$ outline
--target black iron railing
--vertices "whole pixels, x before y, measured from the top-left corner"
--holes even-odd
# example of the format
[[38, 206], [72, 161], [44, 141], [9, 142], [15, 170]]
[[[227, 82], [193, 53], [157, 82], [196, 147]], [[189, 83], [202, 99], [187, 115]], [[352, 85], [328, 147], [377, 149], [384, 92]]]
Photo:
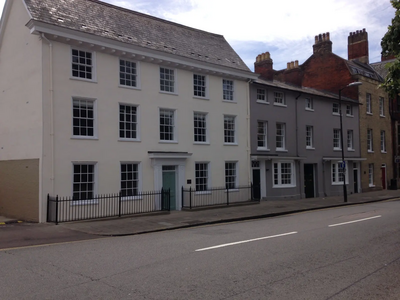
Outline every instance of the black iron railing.
[[192, 209], [193, 208], [212, 206], [221, 206], [225, 205], [227, 206], [233, 204], [249, 202], [260, 201], [259, 199], [254, 199], [253, 194], [253, 185], [248, 186], [241, 186], [233, 188], [221, 187], [208, 188], [207, 190], [197, 191], [191, 188], [182, 188], [182, 208]]
[[111, 217], [137, 214], [161, 211], [170, 211], [170, 190], [161, 189], [161, 191], [141, 192], [134, 196], [123, 196], [122, 193], [96, 195], [87, 199], [79, 199], [72, 197], [66, 197], [52, 196], [48, 195], [47, 200], [47, 222], [53, 222], [57, 224], [63, 222]]

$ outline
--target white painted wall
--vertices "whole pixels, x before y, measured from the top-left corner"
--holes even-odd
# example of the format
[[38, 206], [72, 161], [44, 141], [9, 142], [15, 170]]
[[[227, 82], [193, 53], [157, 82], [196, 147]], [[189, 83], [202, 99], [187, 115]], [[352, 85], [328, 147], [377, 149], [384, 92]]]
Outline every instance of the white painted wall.
[[41, 52], [41, 42], [38, 36], [30, 34], [29, 29], [24, 26], [30, 20], [26, 9], [21, 1], [10, 1], [11, 7], [9, 16], [4, 29], [4, 35], [0, 45], [0, 160], [9, 160], [39, 158], [41, 157], [42, 121], [42, 78], [41, 65], [42, 61]]
[[[135, 161], [142, 163], [142, 190], [154, 190], [154, 171], [147, 151], [178, 151], [194, 153], [187, 161], [185, 173], [186, 179], [192, 179], [192, 188], [195, 184], [194, 163], [198, 161], [210, 161], [211, 186], [221, 186], [225, 185], [224, 161], [238, 161], [239, 184], [244, 185], [249, 183], [249, 154], [247, 150], [247, 82], [234, 80], [236, 103], [222, 102], [222, 77], [208, 76], [210, 100], [193, 98], [193, 72], [177, 69], [177, 96], [159, 92], [159, 65], [140, 61], [140, 75], [141, 89], [119, 88], [119, 57], [96, 52], [97, 83], [70, 79], [71, 67], [71, 47], [65, 44], [53, 42], [54, 64], [55, 160], [55, 190], [57, 194], [67, 196], [72, 194], [72, 161], [97, 161], [98, 186], [97, 193], [119, 192], [120, 186], [120, 161]], [[90, 140], [72, 139], [72, 96], [92, 98], [97, 100], [98, 139]], [[118, 142], [119, 122], [119, 102], [140, 105], [140, 142]], [[159, 107], [176, 109], [178, 143], [172, 144], [159, 143]], [[193, 145], [193, 111], [208, 112], [208, 124], [210, 145]], [[224, 114], [237, 115], [237, 146], [223, 146], [223, 118]]]

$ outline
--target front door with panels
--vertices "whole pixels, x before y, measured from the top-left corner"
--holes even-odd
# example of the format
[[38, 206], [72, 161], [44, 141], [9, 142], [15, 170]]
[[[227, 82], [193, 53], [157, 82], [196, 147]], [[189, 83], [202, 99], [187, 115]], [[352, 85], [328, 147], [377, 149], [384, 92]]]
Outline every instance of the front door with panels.
[[170, 209], [172, 210], [176, 210], [176, 166], [162, 166], [162, 185], [163, 189], [170, 190]]

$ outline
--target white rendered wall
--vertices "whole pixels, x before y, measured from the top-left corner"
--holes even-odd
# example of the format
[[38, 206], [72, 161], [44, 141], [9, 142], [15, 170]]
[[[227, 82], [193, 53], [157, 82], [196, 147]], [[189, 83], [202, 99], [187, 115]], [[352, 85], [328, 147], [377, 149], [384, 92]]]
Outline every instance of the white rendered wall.
[[[55, 149], [55, 190], [57, 194], [67, 196], [72, 194], [72, 162], [97, 162], [97, 193], [109, 193], [118, 192], [120, 188], [120, 161], [130, 162], [141, 162], [142, 177], [142, 190], [154, 190], [154, 171], [147, 151], [176, 151], [194, 153], [186, 161], [185, 177], [192, 180], [192, 187], [195, 186], [194, 162], [210, 162], [210, 170], [211, 186], [225, 186], [225, 161], [237, 161], [239, 184], [244, 185], [249, 183], [249, 154], [247, 150], [247, 82], [234, 80], [236, 102], [232, 103], [224, 102], [222, 96], [222, 77], [208, 75], [208, 100], [193, 97], [193, 72], [176, 69], [177, 94], [173, 95], [159, 92], [159, 65], [140, 61], [140, 89], [123, 88], [119, 87], [119, 57], [96, 52], [97, 81], [93, 82], [71, 79], [71, 46], [54, 42], [54, 75]], [[80, 97], [96, 99], [97, 107], [97, 139], [72, 139], [72, 97]], [[119, 141], [119, 103], [139, 105], [140, 115], [140, 142]], [[159, 108], [176, 109], [177, 143], [159, 143]], [[193, 111], [208, 112], [209, 145], [194, 145], [193, 140]], [[236, 130], [238, 146], [223, 146], [224, 114], [236, 116]]]

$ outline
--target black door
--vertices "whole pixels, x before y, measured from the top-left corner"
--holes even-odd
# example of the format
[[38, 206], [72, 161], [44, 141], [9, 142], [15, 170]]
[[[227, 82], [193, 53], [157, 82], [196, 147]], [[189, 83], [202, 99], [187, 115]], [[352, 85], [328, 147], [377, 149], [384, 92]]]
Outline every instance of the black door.
[[260, 177], [260, 169], [253, 169], [253, 198], [255, 199], [259, 199], [261, 198], [261, 194]]
[[354, 188], [354, 193], [358, 193], [358, 171], [356, 168], [354, 171], [353, 169]]
[[315, 197], [314, 192], [314, 165], [312, 164], [304, 164], [304, 191], [306, 198], [313, 198]]

